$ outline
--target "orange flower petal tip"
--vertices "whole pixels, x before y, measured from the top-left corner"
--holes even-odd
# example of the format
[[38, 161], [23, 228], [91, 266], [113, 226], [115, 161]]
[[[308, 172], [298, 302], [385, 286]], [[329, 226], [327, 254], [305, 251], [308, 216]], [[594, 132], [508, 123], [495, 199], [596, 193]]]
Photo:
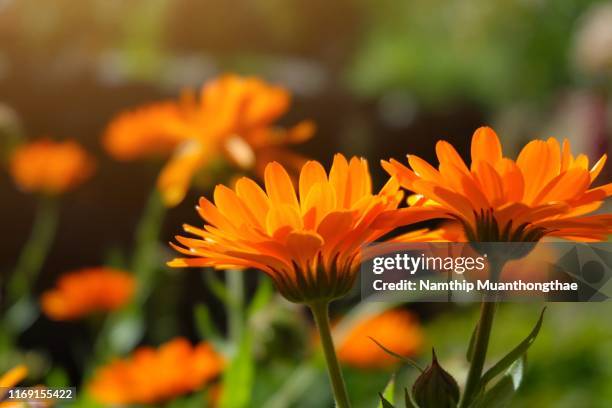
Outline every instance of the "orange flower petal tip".
[[130, 274], [123, 271], [104, 267], [82, 269], [62, 275], [57, 282], [56, 287], [43, 293], [40, 300], [42, 311], [50, 318], [54, 320], [72, 320], [81, 318], [94, 313], [117, 310], [130, 301], [135, 291], [135, 278]]
[[73, 141], [56, 142], [49, 139], [40, 139], [17, 147], [10, 157], [10, 172], [14, 181], [19, 188], [25, 192], [49, 194], [54, 195], [64, 193], [77, 187], [91, 176], [95, 167], [95, 160], [79, 145]]

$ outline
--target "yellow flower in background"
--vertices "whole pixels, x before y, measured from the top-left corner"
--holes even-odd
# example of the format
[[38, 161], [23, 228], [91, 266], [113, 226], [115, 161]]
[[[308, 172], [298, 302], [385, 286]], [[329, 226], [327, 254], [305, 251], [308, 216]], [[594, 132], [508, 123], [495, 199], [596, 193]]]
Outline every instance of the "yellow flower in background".
[[[354, 157], [349, 161], [337, 153], [328, 176], [322, 165], [315, 161], [308, 161], [301, 170], [297, 192], [286, 170], [278, 163], [269, 163], [265, 171], [265, 191], [249, 178], [238, 179], [234, 190], [222, 185], [217, 186], [214, 193], [214, 204], [205, 198], [200, 199], [198, 211], [207, 224], [202, 228], [185, 225], [184, 229], [196, 238], [177, 236], [178, 245], [172, 244], [174, 248], [189, 257], [175, 259], [168, 264], [173, 267], [210, 266], [220, 269], [239, 268], [256, 268], [268, 274], [285, 297], [294, 302], [328, 301], [346, 294], [353, 286], [360, 261], [360, 248], [386, 234], [396, 226], [389, 222], [383, 229], [376, 225], [381, 215], [391, 220], [404, 196], [393, 179], [377, 193], [372, 192], [371, 178], [366, 160]], [[418, 221], [416, 214], [411, 221]]]
[[12, 177], [19, 188], [25, 192], [49, 194], [53, 195], [63, 193], [77, 187], [91, 176], [95, 167], [94, 160], [80, 145], [73, 141], [56, 142], [49, 139], [42, 139], [18, 146], [12, 154], [10, 160], [10, 170]]
[[193, 347], [186, 339], [178, 338], [170, 341], [156, 349], [149, 347], [142, 347], [136, 350], [130, 358], [116, 360], [101, 368], [97, 371], [89, 385], [89, 390], [97, 401], [108, 404], [147, 404], [160, 403], [190, 392], [200, 390], [222, 372], [224, 365], [224, 359], [215, 352], [211, 345], [203, 342]]
[[515, 161], [503, 156], [501, 143], [491, 128], [482, 127], [475, 132], [472, 140], [471, 153], [472, 162], [469, 168], [450, 144], [444, 141], [437, 142], [436, 151], [440, 163], [437, 169], [416, 156], [407, 156], [411, 169], [392, 159], [381, 164], [405, 188], [416, 193], [408, 199], [411, 207], [405, 211], [407, 217], [411, 217], [410, 212], [416, 210], [423, 214], [424, 209], [430, 209], [430, 218], [451, 218], [462, 222], [468, 241], [536, 241], [545, 236], [588, 241], [605, 240], [612, 231], [612, 214], [586, 215], [597, 210], [612, 193], [612, 184], [596, 187], [591, 187], [607, 161], [605, 155], [590, 168], [588, 158], [582, 154], [575, 157], [571, 152], [569, 143], [566, 139], [562, 145], [554, 138], [532, 141], [524, 147]]
[[[14, 387], [26, 377], [28, 373], [28, 368], [24, 365], [19, 365], [10, 370], [6, 373], [0, 377], [0, 401], [6, 396], [8, 389]], [[0, 408], [16, 408], [26, 406], [21, 402], [0, 402], [0, 406]]]
[[54, 320], [71, 320], [80, 318], [96, 312], [104, 312], [118, 309], [131, 300], [135, 289], [135, 278], [127, 272], [105, 267], [95, 267], [82, 269], [62, 275], [57, 282], [56, 287], [43, 293], [41, 297], [41, 303], [42, 311], [50, 318]]
[[383, 369], [396, 367], [400, 360], [388, 354], [372, 341], [372, 338], [394, 352], [406, 357], [414, 355], [419, 351], [423, 341], [423, 333], [415, 315], [406, 310], [394, 309], [367, 318], [363, 321], [357, 323], [338, 343], [338, 359], [344, 364], [363, 369]]
[[241, 77], [234, 75], [225, 75], [205, 83], [198, 99], [192, 92], [185, 92], [180, 100], [152, 104], [121, 114], [110, 123], [103, 139], [103, 143], [107, 151], [118, 160], [132, 160], [154, 156], [171, 156], [159, 176], [158, 185], [167, 206], [174, 206], [182, 201], [194, 177], [199, 170], [204, 169], [214, 161], [222, 158], [241, 169], [254, 171], [261, 174], [268, 161], [276, 160], [297, 170], [305, 162], [302, 158], [286, 149], [286, 145], [300, 143], [310, 138], [315, 130], [312, 122], [304, 121], [289, 129], [274, 126], [274, 122], [289, 110], [291, 100], [289, 92], [284, 88], [272, 85], [253, 77]]

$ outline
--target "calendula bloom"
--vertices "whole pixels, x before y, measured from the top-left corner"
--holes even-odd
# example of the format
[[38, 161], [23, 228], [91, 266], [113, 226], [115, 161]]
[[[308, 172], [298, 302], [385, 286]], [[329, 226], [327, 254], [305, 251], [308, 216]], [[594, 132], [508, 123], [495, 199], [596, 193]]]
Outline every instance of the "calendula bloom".
[[396, 353], [407, 357], [416, 354], [419, 350], [423, 341], [423, 333], [415, 316], [407, 310], [393, 309], [368, 318], [358, 323], [340, 340], [337, 351], [339, 360], [344, 364], [364, 369], [381, 369], [394, 367], [399, 363], [398, 359], [388, 354], [371, 340], [373, 339]]
[[[13, 368], [1, 376], [0, 377], [0, 401], [2, 401], [5, 397], [9, 389], [16, 386], [20, 382], [27, 376], [28, 372], [26, 365], [20, 365]], [[24, 404], [20, 402], [0, 402], [0, 408], [15, 408], [24, 406]]]
[[160, 403], [185, 394], [199, 390], [221, 373], [224, 365], [224, 359], [215, 352], [211, 345], [203, 343], [193, 346], [185, 339], [177, 338], [164, 344], [157, 349], [149, 347], [142, 347], [136, 350], [131, 357], [124, 359], [118, 359], [99, 369], [95, 374], [89, 385], [89, 389], [96, 400], [106, 404], [149, 404]]
[[59, 278], [55, 288], [45, 292], [41, 298], [41, 306], [44, 313], [53, 320], [71, 320], [80, 318], [96, 312], [104, 312], [118, 309], [131, 300], [135, 287], [135, 280], [131, 274], [123, 271], [105, 267], [93, 267], [79, 270], [65, 274]]
[[604, 166], [606, 159], [605, 154], [590, 168], [588, 158], [583, 154], [575, 156], [571, 153], [569, 141], [565, 140], [562, 145], [555, 139], [530, 141], [522, 150], [515, 161], [503, 156], [501, 144], [495, 132], [487, 127], [481, 127], [474, 134], [471, 147], [471, 167], [467, 166], [453, 147], [445, 141], [437, 142], [436, 151], [440, 163], [437, 169], [418, 157], [409, 155], [408, 159], [411, 169], [394, 160], [382, 163], [384, 168], [405, 188], [415, 193], [409, 199], [410, 208], [404, 210], [408, 218], [414, 209], [424, 216], [424, 209], [430, 209], [429, 218], [453, 218], [462, 223], [468, 241], [519, 241], [532, 242], [548, 236], [579, 240], [604, 240], [612, 231], [612, 214], [587, 215], [600, 207], [605, 199], [612, 194], [612, 184], [596, 187], [591, 187]]
[[21, 190], [32, 193], [55, 194], [61, 194], [76, 187], [89, 178], [94, 170], [94, 160], [80, 145], [73, 141], [56, 142], [49, 139], [43, 139], [27, 143], [15, 149], [10, 158], [10, 172], [16, 184]]
[[103, 140], [104, 146], [111, 155], [120, 160], [130, 160], [159, 155], [172, 155], [159, 176], [158, 185], [166, 204], [170, 206], [178, 204], [184, 197], [193, 178], [199, 170], [206, 168], [214, 161], [223, 158], [241, 169], [260, 171], [270, 160], [277, 160], [298, 168], [305, 162], [301, 158], [284, 147], [289, 144], [301, 143], [312, 136], [314, 129], [312, 123], [305, 121], [289, 129], [274, 126], [274, 122], [289, 109], [291, 97], [286, 89], [271, 85], [257, 78], [225, 75], [204, 84], [199, 99], [190, 92], [185, 92], [180, 100], [154, 104], [121, 114], [110, 124]]
[[[397, 226], [391, 222], [403, 197], [398, 184], [392, 179], [377, 193], [372, 193], [371, 178], [366, 160], [354, 157], [348, 162], [344, 156], [336, 154], [328, 176], [322, 165], [315, 161], [309, 161], [301, 169], [297, 194], [287, 171], [277, 162], [269, 163], [265, 170], [265, 191], [249, 178], [240, 178], [233, 189], [220, 185], [214, 190], [214, 203], [201, 197], [197, 211], [208, 224], [201, 228], [185, 225], [184, 229], [196, 238], [177, 236], [178, 245], [172, 244], [174, 248], [189, 257], [175, 259], [168, 264], [173, 267], [210, 266], [220, 269], [237, 268], [256, 268], [268, 274], [285, 297], [294, 302], [308, 302], [330, 300], [344, 295], [353, 285], [360, 260], [360, 247], [381, 237]], [[385, 216], [387, 221], [384, 227], [377, 226], [380, 216]], [[415, 216], [411, 221], [419, 221]]]

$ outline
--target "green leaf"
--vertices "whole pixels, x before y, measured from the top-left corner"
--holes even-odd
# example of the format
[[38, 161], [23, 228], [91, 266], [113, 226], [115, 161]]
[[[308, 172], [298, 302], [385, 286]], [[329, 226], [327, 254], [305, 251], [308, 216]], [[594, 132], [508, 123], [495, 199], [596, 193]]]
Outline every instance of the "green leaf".
[[392, 406], [389, 402], [390, 401], [394, 402], [395, 384], [395, 375], [393, 375], [390, 380], [387, 384], [382, 394], [380, 392], [379, 394], [381, 401], [378, 406], [378, 408], [388, 408], [388, 404]]
[[201, 339], [206, 339], [219, 349], [223, 349], [225, 345], [223, 338], [212, 320], [208, 307], [204, 304], [200, 303], [195, 306], [194, 311], [194, 317], [196, 328]]
[[369, 337], [373, 342], [385, 352], [390, 355], [411, 366], [417, 369], [422, 373], [424, 370], [414, 361], [410, 359], [400, 355], [387, 348], [375, 339], [371, 337]]
[[542, 325], [544, 314], [546, 308], [543, 308], [539, 318], [534, 327], [527, 337], [517, 346], [510, 352], [487, 371], [483, 376], [480, 383], [480, 387], [483, 389], [491, 380], [500, 374], [524, 355], [536, 338]]
[[379, 408], [395, 408], [393, 404], [388, 401], [383, 395], [383, 394], [380, 393], [378, 394], [381, 400], [380, 405], [379, 403]]
[[255, 370], [252, 350], [253, 342], [252, 334], [245, 330], [236, 353], [233, 357], [224, 373], [222, 383], [222, 394], [219, 406], [221, 408], [240, 408], [247, 407], [250, 401], [253, 387]]
[[500, 380], [488, 390], [482, 394], [472, 403], [471, 408], [503, 408], [508, 407], [514, 395], [518, 389], [522, 381], [526, 362], [526, 356], [524, 355], [511, 365]]
[[466, 354], [466, 358], [468, 362], [471, 362], [473, 355], [476, 336], [476, 334], [478, 330], [478, 324], [477, 324], [472, 332], [470, 339], [468, 348]]

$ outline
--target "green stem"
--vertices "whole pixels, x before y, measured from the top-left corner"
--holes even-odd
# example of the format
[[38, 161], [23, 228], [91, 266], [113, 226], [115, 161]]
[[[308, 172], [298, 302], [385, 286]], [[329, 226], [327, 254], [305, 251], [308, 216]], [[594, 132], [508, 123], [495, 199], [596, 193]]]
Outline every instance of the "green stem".
[[[461, 401], [460, 408], [467, 408], [480, 391], [480, 384], [487, 353], [497, 303], [494, 294], [485, 293], [482, 300], [480, 318], [476, 330], [471, 357], [471, 362], [467, 378], [463, 397]], [[491, 280], [497, 281], [506, 262], [505, 259], [490, 260], [489, 276]]]
[[159, 237], [165, 213], [165, 208], [158, 191], [154, 189], [148, 199], [144, 211], [137, 228], [135, 239], [135, 249], [132, 261], [132, 266], [133, 272], [137, 274], [139, 285], [137, 299], [141, 304], [146, 299], [153, 285], [154, 272], [159, 265], [158, 246]]
[[309, 305], [319, 332], [321, 344], [323, 349], [327, 365], [329, 375], [336, 403], [338, 408], [350, 408], [350, 403], [347, 391], [334, 347], [329, 320], [329, 302], [318, 302]]
[[229, 332], [229, 336], [234, 346], [238, 347], [242, 334], [244, 322], [244, 272], [240, 270], [228, 270], [226, 273], [228, 294], [229, 298], [227, 304]]
[[35, 218], [30, 235], [19, 256], [17, 264], [13, 272], [9, 286], [9, 293], [11, 293], [12, 300], [19, 299], [29, 295], [33, 284], [36, 280], [52, 245], [57, 227], [59, 215], [57, 198], [49, 196], [42, 196], [39, 202]]
[[472, 357], [462, 401], [460, 408], [468, 407], [477, 393], [483, 370], [487, 352], [495, 311], [496, 303], [491, 301], [484, 301], [481, 305], [481, 313], [477, 328]]

